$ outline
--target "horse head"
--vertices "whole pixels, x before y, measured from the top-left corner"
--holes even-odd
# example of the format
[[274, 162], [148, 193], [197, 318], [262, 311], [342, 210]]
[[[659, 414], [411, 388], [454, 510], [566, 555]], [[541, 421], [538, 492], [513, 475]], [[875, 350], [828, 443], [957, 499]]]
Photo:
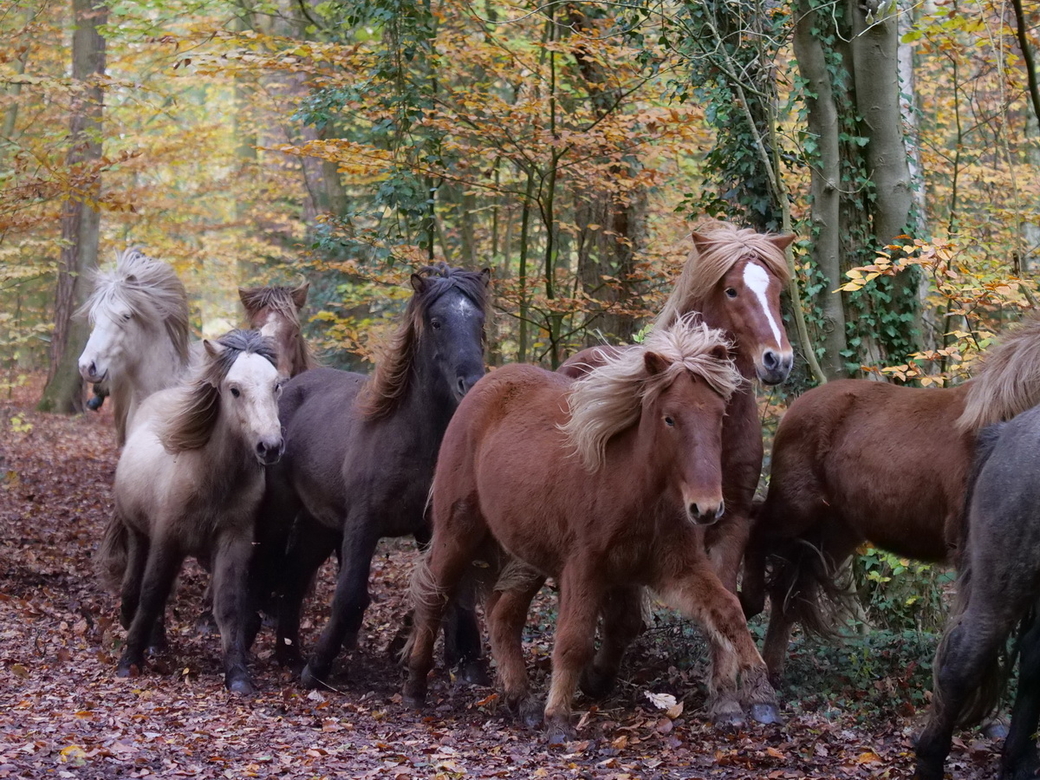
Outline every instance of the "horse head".
[[[778, 274], [774, 263], [767, 262], [755, 251], [747, 253], [724, 274], [717, 284], [714, 309], [719, 318], [713, 324], [732, 334], [737, 348], [752, 359], [757, 376], [763, 383], [772, 385], [782, 383], [789, 375], [793, 366], [793, 352], [783, 325], [780, 303], [780, 296], [785, 280]], [[794, 239], [793, 235], [767, 237], [781, 252]], [[694, 234], [694, 242], [698, 242], [699, 234]]]
[[317, 365], [302, 334], [302, 327], [299, 314], [306, 303], [309, 289], [309, 282], [294, 288], [278, 286], [239, 288], [239, 296], [247, 315], [250, 328], [258, 330], [275, 344], [279, 371], [285, 375], [291, 377]]
[[420, 369], [433, 384], [446, 390], [449, 398], [456, 406], [469, 390], [485, 373], [484, 353], [487, 292], [491, 273], [485, 268], [480, 274], [443, 267], [428, 270], [428, 274], [412, 274], [411, 283], [417, 298], [425, 302], [416, 311], [416, 316], [422, 318], [418, 326], [417, 360], [424, 366]]
[[[285, 377], [279, 371], [269, 356], [241, 345], [231, 337], [244, 332], [234, 331], [216, 342], [207, 340], [203, 342], [208, 358], [214, 361], [234, 359], [224, 375], [219, 381], [220, 414], [234, 431], [247, 442], [258, 461], [263, 465], [271, 465], [279, 460], [285, 447], [278, 412], [278, 400]], [[234, 355], [226, 354], [233, 349]], [[255, 338], [263, 338], [259, 333]]]

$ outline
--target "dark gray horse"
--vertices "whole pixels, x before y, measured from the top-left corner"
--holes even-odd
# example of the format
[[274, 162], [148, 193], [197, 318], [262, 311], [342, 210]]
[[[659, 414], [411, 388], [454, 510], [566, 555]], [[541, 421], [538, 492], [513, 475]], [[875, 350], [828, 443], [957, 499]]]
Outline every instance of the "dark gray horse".
[[[301, 665], [299, 626], [302, 601], [318, 567], [338, 548], [340, 568], [330, 619], [302, 675], [305, 686], [322, 685], [343, 643], [353, 646], [369, 601], [368, 586], [371, 559], [380, 537], [412, 535], [423, 544], [430, 536], [424, 513], [438, 450], [447, 424], [463, 396], [484, 374], [485, 323], [490, 272], [466, 272], [441, 264], [411, 276], [413, 294], [399, 329], [372, 377], [330, 369], [312, 369], [287, 383], [279, 407], [286, 434], [286, 453], [278, 467], [269, 470], [267, 492], [258, 523], [261, 540], [295, 524], [275, 590], [279, 591], [277, 658], [290, 666]], [[459, 661], [474, 662], [480, 655], [480, 638], [471, 612], [457, 626]]]
[[1008, 638], [1018, 625], [1019, 684], [1002, 758], [1001, 777], [1010, 780], [1033, 778], [1040, 767], [1034, 739], [1040, 717], [1040, 620], [1037, 615], [1040, 592], [1040, 407], [1035, 407], [1009, 421], [985, 429], [979, 440], [974, 479], [967, 500], [967, 543], [960, 566], [957, 603], [935, 657], [933, 711], [917, 746], [917, 777], [923, 780], [941, 780], [955, 725], [978, 721], [997, 705], [1010, 663], [1001, 668], [1000, 660]]

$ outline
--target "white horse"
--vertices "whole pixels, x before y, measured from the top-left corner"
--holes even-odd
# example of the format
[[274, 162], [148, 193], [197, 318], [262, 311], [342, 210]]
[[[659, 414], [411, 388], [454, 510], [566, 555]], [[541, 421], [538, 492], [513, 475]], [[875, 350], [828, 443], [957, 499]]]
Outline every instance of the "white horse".
[[116, 674], [125, 678], [142, 670], [146, 645], [165, 609], [165, 605], [185, 557], [191, 555], [212, 565], [215, 612], [222, 639], [226, 687], [237, 694], [254, 691], [246, 667], [246, 624], [249, 620], [248, 571], [254, 535], [254, 517], [264, 490], [264, 466], [276, 462], [284, 449], [277, 403], [284, 377], [277, 370], [273, 345], [256, 331], [232, 331], [216, 342], [204, 341], [204, 360], [186, 384], [153, 394], [142, 404], [119, 461], [115, 479], [115, 515], [99, 551], [103, 571], [113, 578], [121, 575], [121, 617], [129, 635]]
[[86, 304], [92, 331], [79, 361], [79, 371], [85, 381], [108, 384], [113, 401], [118, 443], [124, 445], [140, 404], [150, 395], [178, 383], [184, 376], [191, 360], [189, 345], [189, 311], [186, 291], [172, 267], [165, 263], [148, 257], [135, 248], [129, 248], [119, 256], [114, 269], [96, 273], [94, 290]]

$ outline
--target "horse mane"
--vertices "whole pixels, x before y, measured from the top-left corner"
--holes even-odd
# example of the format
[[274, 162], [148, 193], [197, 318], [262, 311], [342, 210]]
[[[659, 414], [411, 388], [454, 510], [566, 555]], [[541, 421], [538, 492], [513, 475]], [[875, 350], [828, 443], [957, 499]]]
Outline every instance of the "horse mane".
[[125, 303], [137, 316], [152, 317], [162, 323], [180, 358], [187, 362], [190, 319], [187, 294], [183, 284], [170, 265], [145, 255], [138, 247], [130, 247], [119, 254], [114, 269], [94, 271], [94, 289], [84, 306], [92, 327], [103, 311], [117, 302]]
[[1007, 420], [1040, 403], [1040, 315], [1033, 315], [1023, 321], [1013, 330], [1000, 338], [999, 342], [986, 353], [981, 370], [968, 386], [965, 409], [956, 425], [965, 432], [978, 431], [990, 424]]
[[489, 297], [485, 274], [451, 267], [443, 262], [423, 267], [416, 274], [425, 281], [410, 299], [399, 327], [386, 343], [372, 377], [365, 383], [356, 401], [356, 408], [362, 417], [376, 419], [390, 414], [405, 395], [420, 336], [422, 332], [424, 315], [431, 305], [451, 289], [457, 289], [487, 315], [489, 308]]
[[786, 283], [790, 277], [784, 249], [776, 242], [778, 235], [761, 233], [749, 228], [739, 228], [731, 223], [714, 220], [705, 220], [698, 223], [693, 234], [693, 248], [687, 259], [680, 277], [654, 324], [656, 329], [668, 327], [685, 313], [700, 310], [704, 301], [717, 283], [740, 259], [752, 254], [767, 267], [768, 271]]
[[257, 331], [245, 330], [233, 330], [218, 339], [216, 343], [224, 348], [215, 356], [207, 350], [204, 354], [203, 363], [197, 368], [193, 377], [187, 384], [177, 388], [178, 395], [173, 402], [165, 425], [159, 435], [165, 448], [172, 454], [202, 448], [209, 442], [219, 417], [220, 405], [220, 385], [240, 355], [254, 353], [268, 360], [272, 365], [278, 366], [273, 344]]
[[[719, 347], [729, 350], [731, 346], [721, 331], [704, 324], [695, 312], [678, 317], [669, 327], [652, 330], [642, 344], [613, 355], [603, 353], [604, 362], [575, 382], [568, 398], [570, 417], [561, 427], [588, 471], [596, 471], [604, 464], [606, 444], [613, 436], [632, 425], [638, 420], [644, 403], [652, 403], [683, 372], [688, 371], [705, 380], [714, 391], [728, 400], [744, 381], [730, 358], [720, 359], [715, 353]], [[645, 354], [655, 352], [670, 364], [665, 370], [652, 375], [646, 371]]]
[[298, 314], [306, 298], [306, 287], [267, 286], [263, 287], [239, 288], [239, 296], [248, 318], [250, 327], [256, 327], [255, 317], [266, 309], [271, 309], [286, 320], [296, 329], [298, 336], [294, 341], [294, 354], [289, 357], [295, 374], [321, 366], [306, 340], [302, 336], [302, 324]]

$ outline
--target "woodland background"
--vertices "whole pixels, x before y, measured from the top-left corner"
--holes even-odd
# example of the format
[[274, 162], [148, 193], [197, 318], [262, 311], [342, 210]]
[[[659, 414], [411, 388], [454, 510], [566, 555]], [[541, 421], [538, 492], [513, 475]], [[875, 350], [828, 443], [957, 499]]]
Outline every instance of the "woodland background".
[[[131, 244], [173, 264], [190, 289], [196, 332], [213, 336], [240, 322], [236, 285], [310, 281], [307, 335], [329, 365], [367, 369], [407, 293], [407, 271], [432, 260], [495, 271], [489, 361], [557, 363], [582, 344], [637, 338], [679, 273], [694, 220], [715, 215], [760, 229], [797, 233], [784, 317], [799, 361], [791, 381], [760, 396], [767, 434], [789, 398], [830, 377], [861, 376], [928, 386], [962, 380], [995, 334], [1035, 305], [1040, 257], [1040, 94], [1033, 62], [1040, 10], [1019, 0], [867, 0], [635, 0], [623, 3], [432, 0], [109, 0], [8, 0], [0, 4], [0, 413], [0, 513], [17, 532], [4, 537], [3, 635], [10, 651], [5, 711], [16, 717], [0, 746], [0, 774], [101, 760], [164, 771], [190, 765], [193, 747], [129, 732], [111, 741], [123, 710], [81, 700], [80, 679], [112, 699], [136, 695], [111, 686], [111, 625], [89, 617], [115, 611], [92, 580], [88, 556], [102, 524], [115, 455], [106, 418], [61, 420], [27, 410], [81, 411], [84, 392], [74, 367], [88, 328], [76, 312], [90, 290], [90, 270]], [[867, 549], [855, 565], [870, 631], [841, 646], [796, 646], [787, 698], [796, 709], [790, 727], [758, 742], [737, 735], [719, 747], [700, 731], [683, 731], [690, 755], [642, 696], [645, 679], [628, 683], [623, 703], [590, 716], [608, 740], [606, 749], [582, 747], [561, 776], [654, 774], [662, 745], [693, 767], [776, 767], [775, 775], [904, 776], [914, 726], [898, 719], [922, 707], [948, 573]], [[251, 762], [271, 721], [335, 732], [326, 703], [288, 687], [253, 710], [205, 711], [191, 666], [169, 676], [188, 688], [159, 689], [140, 717], [162, 732], [171, 712], [200, 713], [184, 734], [236, 733]], [[343, 758], [384, 770], [386, 742], [433, 727], [398, 712], [380, 659], [361, 657], [361, 679], [377, 692], [349, 706], [374, 718]], [[463, 754], [510, 771], [541, 765], [524, 738], [486, 750], [488, 698], [468, 703], [456, 753], [407, 759], [453, 778]], [[640, 642], [655, 661], [640, 674], [683, 688], [691, 683], [685, 629], [667, 620]], [[295, 730], [282, 735], [319, 765], [343, 747], [338, 732], [313, 744]], [[962, 761], [993, 765], [989, 743], [957, 743]], [[34, 712], [50, 736], [33, 736], [22, 711]], [[278, 674], [260, 655], [261, 676], [269, 686]], [[835, 702], [851, 704], [852, 716], [836, 715]]]

